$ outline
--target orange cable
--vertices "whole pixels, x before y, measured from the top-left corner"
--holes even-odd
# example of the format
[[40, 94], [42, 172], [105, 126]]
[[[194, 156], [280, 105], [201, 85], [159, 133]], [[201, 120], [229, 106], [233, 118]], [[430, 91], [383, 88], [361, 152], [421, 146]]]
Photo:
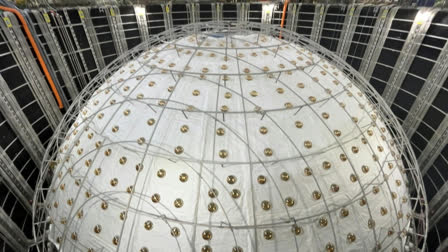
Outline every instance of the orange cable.
[[59, 107], [61, 109], [64, 107], [62, 103], [61, 99], [53, 81], [42, 57], [35, 41], [29, 29], [26, 21], [18, 10], [11, 8], [0, 6], [0, 10], [12, 12], [13, 13], [17, 16], [21, 23], [25, 31], [26, 35], [30, 41], [32, 47], [34, 51], [46, 77], [50, 85], [50, 87], [55, 97]]
[[[287, 8], [287, 6], [289, 2], [289, 0], [285, 0], [283, 8], [283, 10], [281, 22], [281, 28], [285, 27], [284, 26], [284, 24]], [[280, 32], [279, 36], [280, 40], [282, 38], [281, 31]]]

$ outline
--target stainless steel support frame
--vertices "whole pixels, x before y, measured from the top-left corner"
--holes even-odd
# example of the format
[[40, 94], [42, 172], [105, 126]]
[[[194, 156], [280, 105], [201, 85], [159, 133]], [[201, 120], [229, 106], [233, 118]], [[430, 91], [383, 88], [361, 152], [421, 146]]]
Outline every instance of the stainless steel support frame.
[[8, 28], [4, 22], [0, 22], [0, 28], [8, 32], [4, 32], [7, 38], [16, 58], [19, 62], [18, 63], [24, 68], [23, 71], [38, 102], [50, 125], [53, 130], [57, 127], [62, 117], [62, 115], [58, 107], [52, 92], [51, 91], [48, 84], [35, 60], [32, 52], [31, 51], [26, 38], [21, 30], [21, 26], [18, 22], [14, 14], [4, 11], [3, 16], [9, 19], [12, 25]]
[[116, 50], [117, 54], [117, 56], [121, 55], [127, 51], [128, 50], [125, 37], [124, 31], [121, 20], [119, 8], [115, 6], [109, 6], [105, 12], [111, 29], [111, 33]]
[[421, 164], [420, 168], [423, 176], [432, 165], [443, 149], [448, 143], [448, 117], [445, 117], [436, 131], [432, 137], [429, 141], [426, 147], [422, 152], [418, 159], [419, 164]]
[[286, 23], [285, 28], [287, 29], [295, 32], [297, 28], [297, 24], [299, 13], [300, 8], [302, 4], [303, 3], [290, 3], [287, 8], [289, 9], [287, 11], [288, 15], [286, 19]]
[[29, 185], [25, 179], [14, 164], [12, 160], [10, 159], [4, 149], [0, 147], [0, 176], [5, 184], [6, 184], [11, 191], [17, 198], [19, 202], [23, 205], [26, 210], [30, 213], [32, 212], [32, 208], [31, 203], [33, 199], [34, 194], [33, 190]]
[[223, 16], [222, 9], [223, 4], [221, 3], [212, 3], [212, 20], [215, 21], [223, 21]]
[[173, 24], [171, 12], [172, 4], [173, 3], [169, 2], [165, 4], [161, 4], [163, 12], [164, 22], [165, 26], [165, 30], [169, 30], [169, 29], [173, 28]]
[[96, 31], [93, 25], [92, 20], [90, 14], [90, 8], [79, 8], [78, 10], [78, 14], [80, 17], [83, 28], [90, 46], [93, 50], [93, 56], [95, 60], [99, 70], [100, 70], [106, 67], [105, 63], [96, 33]]
[[383, 17], [385, 16], [385, 10], [380, 18], [385, 19], [382, 25], [381, 33], [377, 34], [375, 39], [376, 43], [373, 44], [373, 48], [369, 48], [369, 51], [364, 55], [368, 55], [364, 61], [364, 64], [362, 64], [359, 72], [369, 81], [372, 75], [372, 74], [382, 50], [394, 18], [399, 8], [400, 7], [394, 7], [388, 11], [387, 17]]
[[[436, 15], [437, 9], [433, 9], [427, 10], [426, 8], [420, 9], [415, 18], [411, 28], [396, 63], [385, 89], [383, 93], [383, 97], [388, 105], [392, 105], [393, 102], [400, 89], [400, 88], [405, 77], [422, 42], [434, 16]], [[428, 12], [428, 20], [422, 23], [418, 17], [424, 12]]]
[[448, 183], [445, 183], [438, 191], [436, 194], [429, 203], [429, 209], [431, 209], [429, 215], [429, 229], [431, 229], [437, 224], [439, 220], [445, 216], [448, 212], [448, 196], [447, 198], [448, 190]]
[[36, 19], [39, 26], [42, 32], [42, 35], [45, 39], [55, 62], [58, 67], [61, 76], [63, 80], [72, 101], [79, 93], [76, 87], [73, 82], [73, 77], [70, 72], [69, 68], [65, 59], [62, 55], [63, 55], [62, 51], [58, 43], [56, 43], [57, 39], [52, 31], [49, 18], [48, 20], [43, 19], [45, 18], [42, 16], [48, 13], [42, 13], [36, 10], [31, 10]]
[[190, 18], [189, 23], [201, 22], [200, 21], [200, 4], [198, 3], [187, 3], [187, 9], [189, 12], [190, 13], [189, 18]]
[[338, 45], [338, 48], [336, 52], [342, 59], [346, 60], [355, 32], [358, 22], [360, 13], [362, 9], [367, 6], [361, 5], [357, 6], [353, 5], [352, 4], [349, 8], [349, 18], [345, 20], [344, 29], [343, 33], [341, 35], [341, 39]]
[[321, 31], [326, 13], [327, 6], [322, 4], [316, 4], [315, 10], [313, 24], [310, 39], [314, 41], [319, 43], [321, 34]]
[[237, 18], [238, 22], [247, 22], [248, 20], [250, 4], [248, 3], [237, 3]]
[[448, 78], [448, 43], [445, 44], [433, 68], [427, 78], [424, 84], [410, 110], [406, 118], [403, 123], [403, 128], [409, 138], [414, 134], [417, 129], [423, 118], [427, 112], [442, 86], [444, 81]]
[[134, 10], [138, 27], [138, 28], [140, 35], [141, 41], [144, 42], [148, 40], [149, 40], [149, 35], [147, 23], [146, 14], [146, 10], [145, 6], [139, 5], [135, 5], [134, 8]]
[[5, 118], [11, 126], [14, 131], [34, 162], [39, 165], [42, 162], [45, 151], [45, 149], [31, 125], [22, 111], [14, 96], [5, 81], [1, 75], [0, 78], [0, 110]]
[[27, 239], [27, 238], [21, 229], [16, 225], [5, 211], [0, 207], [0, 236], [2, 236], [4, 241], [13, 249], [18, 252], [24, 252], [28, 251], [28, 247], [31, 245], [31, 241]]

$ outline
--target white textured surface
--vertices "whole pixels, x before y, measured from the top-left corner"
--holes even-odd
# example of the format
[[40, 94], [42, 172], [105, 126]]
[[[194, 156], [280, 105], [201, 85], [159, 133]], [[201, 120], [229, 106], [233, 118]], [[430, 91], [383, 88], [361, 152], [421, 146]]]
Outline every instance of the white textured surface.
[[[50, 237], [54, 241], [63, 236], [63, 251], [85, 251], [89, 248], [100, 251], [138, 251], [145, 247], [150, 251], [200, 251], [206, 244], [215, 251], [231, 251], [236, 245], [247, 251], [324, 251], [329, 242], [339, 251], [372, 250], [376, 240], [389, 250], [395, 247], [402, 249], [398, 231], [406, 227], [410, 211], [404, 175], [398, 170], [402, 163], [393, 157], [394, 147], [381, 119], [372, 120], [376, 116], [374, 108], [344, 74], [323, 59], [295, 45], [283, 44], [275, 38], [253, 35], [235, 35], [227, 38], [219, 36], [200, 36], [198, 43], [193, 36], [163, 45], [141, 55], [111, 76], [88, 101], [66, 139], [59, 157], [63, 161], [58, 165], [48, 200], [52, 207], [50, 214], [54, 223]], [[290, 229], [294, 223], [302, 228], [301, 235], [295, 235]], [[210, 240], [203, 239], [202, 232], [209, 229], [213, 235]], [[212, 213], [206, 207], [213, 201], [217, 206], [217, 211]], [[270, 201], [271, 209], [263, 210], [261, 206], [263, 200]], [[181, 234], [174, 238], [170, 233], [173, 227], [179, 228]], [[218, 191], [218, 196], [212, 199], [208, 194], [211, 187]], [[268, 240], [263, 236], [266, 230], [273, 231], [273, 238]], [[283, 203], [288, 196], [295, 200], [292, 207]], [[160, 195], [160, 202], [152, 203], [151, 196], [156, 193]], [[233, 185], [227, 182], [228, 175], [234, 175], [237, 181]], [[147, 231], [143, 225], [148, 220], [153, 223], [152, 229]], [[348, 232], [357, 236], [353, 243], [347, 241]], [[179, 177], [183, 172], [189, 176], [187, 182], [181, 182]], [[261, 184], [256, 180], [260, 174], [266, 177], [266, 183]], [[240, 191], [239, 198], [231, 198], [233, 188]], [[182, 198], [183, 206], [177, 209], [173, 202]], [[341, 217], [341, 207], [350, 211], [346, 218]], [[318, 224], [321, 217], [329, 222], [324, 228]], [[370, 230], [367, 222], [372, 217], [376, 226]], [[163, 178], [156, 176], [160, 168], [167, 172]], [[322, 198], [313, 199], [313, 191], [320, 191]], [[313, 175], [305, 176], [305, 167], [311, 168]], [[359, 181], [350, 181], [350, 174], [357, 174]], [[289, 174], [289, 181], [280, 179], [283, 172]], [[119, 214], [127, 210], [127, 219], [121, 220]], [[121, 237], [118, 245], [113, 244], [114, 235]], [[183, 146], [182, 154], [174, 153], [177, 146]], [[339, 185], [338, 193], [331, 190], [331, 184]], [[359, 206], [364, 193], [368, 204]], [[226, 150], [227, 158], [219, 157], [220, 150]], [[324, 161], [331, 162], [331, 168], [323, 169]], [[95, 225], [101, 225], [101, 233], [94, 233]], [[272, 150], [272, 156], [264, 155], [266, 147]], [[135, 166], [141, 163], [144, 168], [138, 173]], [[260, 126], [268, 129], [266, 134], [260, 134]], [[224, 136], [216, 134], [218, 128], [224, 129]], [[180, 132], [183, 125], [188, 125], [188, 132]], [[312, 143], [312, 148], [305, 148], [305, 140]], [[340, 154], [345, 154], [349, 160], [341, 161]], [[396, 231], [390, 236], [386, 235], [391, 227]], [[127, 193], [128, 186], [133, 186], [134, 193]], [[102, 209], [102, 202], [108, 202], [108, 209]], [[369, 171], [364, 173], [361, 166], [369, 166]], [[388, 209], [386, 215], [381, 214], [381, 207]], [[115, 177], [118, 181], [115, 187], [110, 184]], [[373, 193], [373, 186], [379, 187], [379, 193]], [[155, 120], [154, 125], [147, 125], [150, 118]], [[297, 120], [304, 124], [301, 128], [296, 127]], [[333, 130], [339, 130], [342, 134], [336, 137]], [[404, 214], [398, 222], [397, 211]], [[228, 112], [221, 112], [222, 106], [227, 106]], [[391, 192], [395, 192], [398, 198], [392, 199]], [[104, 155], [107, 149], [111, 150], [110, 156]], [[93, 171], [101, 167], [99, 176]], [[83, 214], [80, 219], [76, 214], [82, 210]], [[355, 154], [352, 147], [357, 147], [359, 151]], [[119, 163], [123, 156], [127, 162]], [[192, 95], [196, 89], [200, 94]], [[167, 101], [162, 107], [160, 101]]]

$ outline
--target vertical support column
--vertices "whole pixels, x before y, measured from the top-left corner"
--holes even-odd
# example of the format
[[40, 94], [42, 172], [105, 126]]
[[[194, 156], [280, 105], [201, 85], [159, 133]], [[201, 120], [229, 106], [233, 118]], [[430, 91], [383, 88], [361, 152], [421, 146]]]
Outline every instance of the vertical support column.
[[357, 25], [360, 13], [363, 7], [362, 5], [357, 7], [356, 9], [356, 5], [353, 4], [348, 6], [348, 15], [346, 15], [341, 33], [340, 40], [337, 47], [336, 52], [337, 55], [341, 56], [345, 53], [345, 57], [341, 57], [345, 60], [347, 54], [355, 31], [356, 25]]
[[173, 28], [173, 23], [172, 16], [171, 12], [172, 4], [171, 2], [166, 3], [168, 4], [163, 4], [161, 5], [163, 10], [163, 14], [165, 26], [165, 30], [169, 30], [169, 29]]
[[189, 13], [189, 22], [192, 23], [200, 22], [200, 14], [199, 12], [200, 8], [199, 3], [187, 3], [187, 9]]
[[223, 21], [223, 11], [222, 13], [223, 8], [223, 4], [221, 3], [216, 3], [212, 4], [212, 13], [213, 21], [219, 21], [217, 22]]
[[448, 183], [446, 182], [445, 182], [442, 187], [438, 190], [436, 194], [431, 200], [428, 205], [429, 205], [429, 209], [431, 210], [429, 216], [429, 229], [433, 229], [431, 228], [442, 218], [447, 214], [448, 214], [448, 202], [447, 198], [448, 190]]
[[120, 16], [120, 13], [118, 8], [114, 6], [108, 8], [108, 11], [106, 11], [106, 15], [109, 22], [109, 24], [111, 28], [111, 34], [113, 38], [114, 44], [116, 48], [118, 56], [122, 55], [123, 53], [127, 51], [127, 46], [124, 33]]
[[288, 13], [286, 21], [286, 25], [285, 28], [292, 31], [296, 31], [297, 27], [297, 23], [298, 19], [299, 11], [302, 4], [300, 4], [292, 3], [288, 5]]
[[146, 14], [146, 10], [145, 6], [141, 5], [134, 5], [134, 10], [138, 27], [140, 35], [141, 41], [144, 42], [149, 40], [149, 36], [147, 24]]
[[16, 225], [5, 211], [0, 206], [0, 234], [4, 237], [4, 241], [12, 248], [16, 251], [20, 252], [24, 252], [28, 251], [28, 247], [31, 245], [29, 241], [21, 229]]
[[[63, 12], [66, 20], [67, 20], [67, 25], [68, 25], [76, 47], [74, 47], [74, 49], [79, 50], [81, 50], [81, 46], [80, 46], [75, 32], [69, 16], [67, 10], [67, 8], [63, 8]], [[87, 73], [88, 69], [84, 56], [82, 52], [80, 52], [78, 53], [84, 68]], [[94, 56], [95, 65], [98, 66], [98, 62], [97, 62], [95, 57]], [[90, 83], [90, 76], [87, 77], [87, 78]], [[77, 54], [74, 51], [75, 55]]]
[[22, 111], [14, 96], [6, 83], [0, 75], [0, 110], [5, 118], [8, 122], [31, 157], [32, 160], [37, 164], [41, 164], [45, 151], [45, 149], [41, 143], [36, 133], [27, 119], [25, 115]]
[[314, 16], [313, 25], [311, 33], [310, 39], [318, 43], [320, 39], [321, 31], [321, 27], [322, 27], [326, 11], [326, 5], [322, 4], [316, 4], [316, 6]]
[[248, 20], [249, 7], [249, 3], [245, 3], [243, 2], [241, 3], [237, 3], [237, 18], [238, 22], [247, 22]]
[[33, 191], [25, 179], [14, 164], [12, 160], [8, 156], [4, 149], [0, 147], [0, 176], [3, 181], [11, 191], [17, 198], [27, 211], [31, 213], [32, 211], [31, 201], [33, 200]]
[[383, 48], [386, 37], [389, 30], [392, 22], [395, 15], [398, 10], [398, 7], [391, 8], [388, 6], [381, 7], [381, 12], [378, 17], [373, 31], [372, 32], [372, 36], [367, 47], [364, 55], [364, 59], [361, 63], [359, 71], [367, 80], [369, 80], [373, 71], [374, 66], [377, 61], [382, 48]]
[[262, 7], [262, 21], [261, 19], [262, 24], [271, 24], [272, 20], [273, 13], [275, 5], [273, 4], [263, 4]]
[[63, 80], [72, 101], [79, 93], [77, 89], [72, 80], [72, 77], [68, 66], [61, 49], [58, 43], [56, 43], [57, 39], [54, 34], [51, 30], [50, 18], [49, 18], [47, 13], [42, 13], [36, 10], [31, 10], [32, 13], [36, 19], [38, 25], [42, 32], [42, 35], [45, 39], [55, 62], [57, 65], [61, 76]]
[[13, 13], [3, 12], [4, 18], [8, 19], [11, 25], [7, 25], [3, 22], [0, 22], [0, 28], [4, 30], [6, 36], [19, 64], [24, 68], [24, 73], [36, 97], [38, 102], [41, 107], [53, 130], [57, 127], [62, 117], [62, 115], [46, 80], [37, 64], [28, 44], [27, 40], [22, 31], [21, 27]]
[[448, 116], [446, 116], [432, 137], [429, 141], [426, 147], [422, 152], [418, 159], [418, 164], [419, 162], [422, 175], [424, 175], [427, 171], [432, 165], [443, 149], [448, 143]]
[[94, 59], [95, 57], [98, 63], [99, 70], [103, 69], [106, 65], [105, 64], [104, 58], [97, 38], [95, 29], [92, 22], [90, 15], [90, 9], [86, 7], [87, 8], [80, 8], [78, 9], [78, 13], [80, 17], [84, 31], [87, 36], [87, 37], [89, 44], [93, 50], [94, 54]]
[[[436, 11], [425, 8], [426, 9], [420, 9], [415, 18], [412, 26], [410, 31], [399, 57], [386, 87], [383, 93], [383, 97], [387, 104], [391, 105], [395, 99], [396, 96], [406, 75], [419, 48], [421, 43], [423, 40], [432, 20], [435, 15]], [[427, 20], [422, 20], [423, 17], [427, 17]]]
[[441, 88], [442, 84], [448, 77], [448, 43], [445, 44], [435, 64], [418, 95], [409, 112], [406, 118], [403, 123], [403, 128], [409, 137], [413, 135], [417, 129], [420, 123], [421, 118], [423, 118], [427, 112], [438, 93]]

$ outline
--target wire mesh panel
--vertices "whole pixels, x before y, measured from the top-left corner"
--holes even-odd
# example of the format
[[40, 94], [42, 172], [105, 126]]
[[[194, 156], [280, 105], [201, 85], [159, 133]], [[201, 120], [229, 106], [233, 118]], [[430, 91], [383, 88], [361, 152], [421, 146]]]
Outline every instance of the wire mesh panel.
[[162, 6], [157, 4], [151, 4], [146, 6], [147, 24], [149, 35], [152, 35], [157, 34], [165, 30], [165, 23]]
[[119, 6], [121, 20], [128, 49], [130, 49], [141, 43], [141, 37], [136, 17], [135, 10], [133, 6], [121, 6], [120, 8]]
[[351, 41], [348, 53], [346, 60], [354, 69], [359, 70], [361, 64], [364, 59], [364, 56], [368, 45], [373, 34], [371, 33], [374, 31], [374, 27], [378, 18], [379, 12], [379, 8], [375, 6], [367, 6], [362, 8], [359, 14], [358, 21], [355, 27], [354, 33]]

